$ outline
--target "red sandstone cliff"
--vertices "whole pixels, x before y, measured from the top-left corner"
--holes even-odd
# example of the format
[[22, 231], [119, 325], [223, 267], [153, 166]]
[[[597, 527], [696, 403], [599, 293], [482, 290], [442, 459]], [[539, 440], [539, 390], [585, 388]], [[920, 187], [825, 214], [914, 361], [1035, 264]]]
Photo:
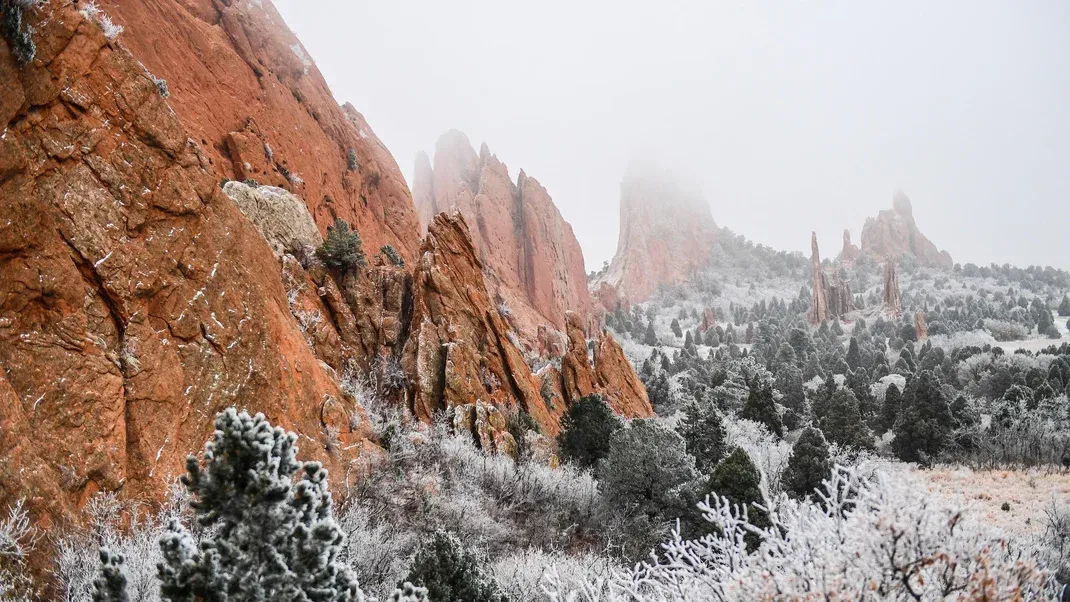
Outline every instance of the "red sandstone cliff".
[[586, 318], [592, 314], [592, 304], [587, 288], [582, 251], [570, 225], [563, 219], [548, 193], [538, 182], [521, 171], [515, 183], [510, 179], [507, 167], [483, 145], [478, 156], [463, 133], [453, 130], [442, 135], [437, 142], [433, 168], [427, 154], [418, 155], [414, 172], [413, 199], [424, 227], [440, 212], [459, 211], [469, 225], [478, 255], [483, 265], [488, 288], [495, 303], [504, 302], [503, 311], [525, 341], [535, 347], [539, 324], [549, 324], [561, 332], [565, 327], [565, 311], [575, 311]]
[[861, 251], [879, 261], [889, 258], [896, 259], [904, 254], [912, 254], [920, 265], [948, 268], [953, 267], [953, 261], [949, 253], [940, 250], [920, 232], [914, 219], [910, 199], [901, 191], [897, 190], [893, 196], [893, 208], [889, 210], [881, 210], [876, 218], [867, 218], [861, 234]]
[[683, 190], [669, 173], [647, 165], [633, 164], [621, 183], [620, 226], [617, 251], [607, 271], [591, 284], [596, 290], [604, 283], [614, 286], [621, 297], [630, 303], [645, 301], [660, 285], [682, 282], [692, 273], [707, 265], [715, 242], [717, 229], [708, 204], [701, 196]]

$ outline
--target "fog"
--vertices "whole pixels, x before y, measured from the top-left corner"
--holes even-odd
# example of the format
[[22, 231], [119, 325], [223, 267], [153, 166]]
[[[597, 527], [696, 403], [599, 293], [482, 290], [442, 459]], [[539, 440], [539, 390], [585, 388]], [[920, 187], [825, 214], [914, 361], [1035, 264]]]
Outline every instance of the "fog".
[[484, 140], [515, 177], [522, 168], [546, 187], [582, 244], [589, 270], [611, 257], [616, 248], [620, 178], [630, 158], [653, 157], [701, 187], [717, 223], [777, 249], [808, 251], [810, 230], [817, 230], [825, 256], [837, 253], [843, 228], [849, 228], [857, 245], [864, 219], [891, 205], [892, 191], [900, 187], [911, 197], [920, 229], [958, 262], [1048, 264], [1070, 269], [1070, 3], [1060, 0], [1020, 2], [584, 2], [553, 0], [524, 4], [497, 0], [415, 1], [276, 0], [277, 7], [313, 57], [340, 102], [350, 101], [365, 115], [410, 180], [416, 151], [432, 152], [438, 135], [452, 127], [466, 132], [476, 148]]

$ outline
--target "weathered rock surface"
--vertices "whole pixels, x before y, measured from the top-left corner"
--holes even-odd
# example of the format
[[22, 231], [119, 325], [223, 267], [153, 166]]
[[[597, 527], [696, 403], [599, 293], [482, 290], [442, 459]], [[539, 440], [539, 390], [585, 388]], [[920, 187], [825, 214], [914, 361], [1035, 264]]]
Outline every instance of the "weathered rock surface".
[[280, 254], [288, 252], [295, 254], [303, 252], [308, 246], [314, 249], [324, 242], [316, 224], [302, 199], [281, 188], [269, 186], [252, 186], [236, 181], [229, 181], [223, 187], [223, 191], [253, 223], [275, 252]]
[[708, 204], [700, 195], [686, 191], [675, 181], [670, 173], [637, 163], [630, 166], [621, 184], [620, 223], [617, 251], [607, 271], [591, 284], [595, 290], [603, 283], [613, 284], [621, 297], [632, 303], [645, 301], [659, 286], [683, 282], [694, 272], [708, 265], [716, 239], [717, 229]]
[[919, 231], [912, 213], [912, 206], [908, 197], [901, 191], [897, 190], [893, 196], [893, 208], [889, 210], [881, 210], [876, 218], [867, 218], [861, 234], [861, 251], [879, 261], [890, 258], [896, 260], [904, 254], [912, 255], [920, 265], [948, 268], [953, 267], [953, 260], [946, 251], [941, 251]]
[[538, 326], [548, 324], [560, 331], [565, 328], [565, 311], [575, 311], [584, 316], [592, 316], [592, 303], [588, 292], [582, 252], [570, 225], [563, 219], [546, 190], [533, 178], [521, 171], [515, 183], [510, 179], [507, 167], [483, 145], [478, 156], [463, 133], [453, 130], [442, 135], [437, 142], [433, 168], [426, 154], [417, 155], [412, 196], [424, 228], [441, 212], [459, 211], [469, 225], [478, 256], [483, 264], [489, 293], [508, 321], [529, 346], [537, 347]]
[[373, 250], [391, 243], [408, 262], [414, 258], [419, 245], [419, 225], [404, 178], [394, 160], [357, 111], [337, 104], [320, 72], [270, 1], [196, 0], [145, 2], [138, 0], [102, 0], [97, 4], [125, 29], [118, 39], [156, 76], [167, 80], [172, 108], [185, 125], [188, 135], [199, 144], [215, 178], [248, 179], [285, 188], [303, 197], [323, 234], [337, 216], [347, 220], [363, 237], [366, 249]]
[[595, 344], [593, 368], [588, 358], [588, 345], [585, 337], [581, 318], [569, 311], [567, 329], [569, 341], [568, 351], [562, 359], [561, 375], [561, 389], [566, 403], [570, 405], [587, 394], [596, 393], [603, 395], [615, 412], [629, 418], [653, 416], [653, 411], [644, 386], [623, 354], [623, 350], [608, 331], [602, 331]]
[[839, 318], [853, 309], [853, 298], [848, 283], [840, 279], [838, 275], [828, 272], [822, 268], [816, 233], [812, 233], [812, 251], [811, 264], [813, 276], [811, 308], [808, 317], [811, 323], [818, 324], [827, 320]]
[[890, 259], [885, 262], [884, 275], [883, 301], [885, 310], [897, 316], [902, 315], [902, 303], [895, 260]]
[[[367, 434], [346, 418], [356, 410], [339, 390], [332, 370], [316, 358], [290, 311], [278, 261], [255, 227], [219, 189], [215, 167], [142, 66], [124, 46], [125, 35], [112, 42], [68, 0], [56, 0], [31, 13], [38, 57], [20, 70], [1, 42], [0, 127], [0, 348], [0, 503], [25, 496], [35, 519], [45, 525], [64, 518], [97, 490], [114, 490], [132, 499], [159, 500], [190, 452], [199, 449], [211, 432], [214, 413], [232, 404], [265, 413], [272, 421], [302, 434], [301, 454], [337, 469], [351, 461]], [[170, 27], [198, 26], [178, 3], [139, 4], [145, 12], [171, 7], [182, 14], [152, 37], [165, 47], [202, 35], [184, 28], [180, 35], [159, 35]], [[341, 452], [325, 453], [327, 427], [339, 429]], [[171, 100], [185, 96], [181, 78]]]
[[917, 341], [920, 341], [928, 337], [928, 328], [925, 313], [922, 311], [915, 312], [914, 321]]

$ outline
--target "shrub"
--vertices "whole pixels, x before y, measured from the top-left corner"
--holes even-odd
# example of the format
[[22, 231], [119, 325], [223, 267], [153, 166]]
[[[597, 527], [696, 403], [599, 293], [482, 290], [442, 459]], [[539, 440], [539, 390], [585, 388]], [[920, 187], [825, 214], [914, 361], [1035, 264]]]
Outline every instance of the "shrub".
[[350, 271], [367, 264], [362, 247], [362, 242], [357, 232], [350, 229], [349, 223], [338, 217], [333, 226], [329, 226], [326, 240], [316, 251], [317, 256], [330, 268], [342, 271]]
[[0, 0], [0, 34], [7, 41], [18, 64], [22, 66], [29, 64], [35, 56], [36, 48], [31, 36], [32, 29], [23, 23], [24, 12], [36, 4], [33, 0]]
[[561, 430], [557, 439], [560, 456], [565, 460], [583, 468], [591, 468], [600, 460], [608, 455], [613, 434], [621, 427], [621, 422], [603, 398], [595, 393], [581, 398], [569, 407], [561, 420]]
[[679, 489], [694, 478], [694, 459], [687, 453], [684, 441], [677, 433], [651, 419], [635, 419], [625, 428], [618, 430], [613, 436], [608, 454], [598, 471], [601, 487], [607, 501], [620, 507], [630, 514], [643, 515], [655, 522], [667, 512], [672, 512], [679, 499]]
[[29, 554], [34, 547], [37, 539], [37, 532], [30, 522], [30, 518], [23, 501], [19, 500], [9, 507], [5, 518], [0, 519], [0, 600], [7, 601], [38, 599], [28, 563]]
[[500, 593], [496, 583], [483, 574], [474, 556], [462, 547], [459, 541], [449, 533], [438, 531], [433, 537], [416, 555], [413, 561], [411, 570], [405, 580], [411, 585], [416, 585], [426, 589], [428, 599], [435, 602], [506, 602], [506, 598]]
[[347, 169], [350, 171], [356, 171], [358, 168], [358, 158], [355, 149], [351, 148], [348, 149], [346, 154], [347, 164]]
[[380, 247], [380, 253], [384, 256], [394, 265], [398, 267], [404, 267], [404, 260], [394, 247], [390, 244]]

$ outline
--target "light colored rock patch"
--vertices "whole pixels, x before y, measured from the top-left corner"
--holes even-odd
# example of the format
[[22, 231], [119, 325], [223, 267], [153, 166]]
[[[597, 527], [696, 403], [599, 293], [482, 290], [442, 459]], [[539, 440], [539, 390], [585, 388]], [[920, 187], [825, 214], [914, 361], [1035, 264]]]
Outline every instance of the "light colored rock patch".
[[296, 253], [306, 247], [318, 247], [323, 241], [317, 226], [303, 200], [283, 189], [270, 186], [255, 187], [236, 181], [229, 181], [222, 187], [226, 194], [253, 223], [275, 252], [280, 254], [288, 252]]

